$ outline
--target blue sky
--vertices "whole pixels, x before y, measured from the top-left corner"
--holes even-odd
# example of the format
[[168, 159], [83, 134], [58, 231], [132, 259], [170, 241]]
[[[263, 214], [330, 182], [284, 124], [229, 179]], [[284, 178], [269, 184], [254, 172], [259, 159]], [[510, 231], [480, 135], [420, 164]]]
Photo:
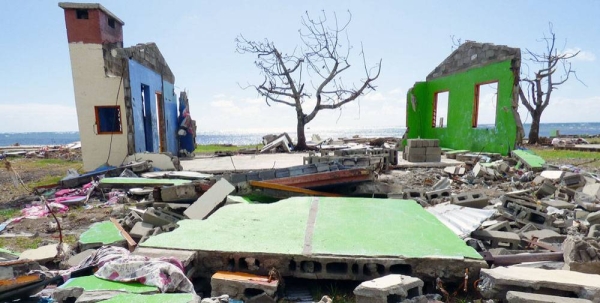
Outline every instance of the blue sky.
[[[316, 15], [322, 10], [342, 15], [349, 9], [353, 15], [349, 30], [350, 41], [355, 47], [350, 59], [353, 68], [343, 77], [345, 82], [357, 81], [363, 75], [358, 49], [362, 41], [370, 65], [383, 58], [381, 77], [375, 82], [378, 90], [360, 98], [360, 102], [346, 106], [343, 110], [323, 111], [309, 125], [313, 130], [336, 128], [369, 128], [405, 126], [405, 92], [417, 81], [421, 81], [451, 52], [453, 35], [462, 39], [499, 44], [542, 51], [545, 45], [539, 41], [551, 21], [560, 43], [570, 50], [581, 50], [581, 54], [572, 64], [587, 87], [573, 79], [553, 93], [553, 99], [541, 122], [600, 122], [600, 23], [597, 18], [600, 11], [600, 1], [561, 2], [557, 1], [326, 1], [121, 1], [109, 0], [100, 3], [124, 21], [124, 44], [128, 46], [146, 42], [156, 42], [176, 77], [176, 89], [189, 91], [192, 115], [197, 122], [199, 131], [233, 131], [294, 130], [296, 123], [294, 109], [282, 105], [269, 107], [251, 90], [241, 90], [238, 84], [253, 83], [263, 80], [253, 63], [255, 57], [236, 53], [234, 39], [239, 33], [250, 39], [270, 38], [282, 49], [291, 51], [299, 42], [300, 19], [305, 10]], [[3, 92], [0, 102], [0, 132], [61, 131], [77, 131], [73, 86], [63, 11], [54, 1], [8, 1], [3, 3], [0, 18], [3, 28], [0, 43], [0, 81]], [[525, 123], [532, 120], [521, 110]]]

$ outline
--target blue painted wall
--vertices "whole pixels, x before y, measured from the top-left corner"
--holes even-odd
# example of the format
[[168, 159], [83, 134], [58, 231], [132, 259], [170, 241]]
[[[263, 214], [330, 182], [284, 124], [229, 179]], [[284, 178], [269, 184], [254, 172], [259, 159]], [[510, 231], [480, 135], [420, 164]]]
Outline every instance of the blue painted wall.
[[164, 81], [163, 80], [163, 85], [164, 93], [163, 97], [164, 101], [164, 110], [166, 129], [166, 135], [167, 151], [171, 152], [174, 155], [178, 155], [178, 150], [179, 150], [177, 134], [178, 124], [178, 110], [177, 97], [174, 91], [174, 84]]
[[[131, 88], [131, 92], [133, 112], [135, 152], [159, 152], [159, 142], [157, 121], [156, 92], [162, 92], [163, 88], [163, 84], [160, 75], [135, 61], [131, 59], [129, 61], [129, 77]], [[152, 135], [150, 136], [151, 146], [147, 146], [146, 141], [146, 136], [144, 124], [144, 119], [142, 97], [142, 84], [148, 86], [150, 106], [146, 106], [151, 117], [150, 125], [146, 126], [151, 128]]]

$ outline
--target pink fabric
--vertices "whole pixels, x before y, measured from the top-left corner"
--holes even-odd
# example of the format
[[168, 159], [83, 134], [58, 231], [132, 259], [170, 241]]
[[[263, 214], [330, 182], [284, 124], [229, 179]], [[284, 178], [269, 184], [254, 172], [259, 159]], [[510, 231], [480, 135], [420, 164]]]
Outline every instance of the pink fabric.
[[96, 266], [100, 268], [94, 275], [100, 278], [114, 281], [129, 282], [136, 281], [146, 285], [155, 286], [162, 292], [173, 292], [177, 291], [182, 292], [195, 293], [192, 282], [185, 276], [182, 263], [174, 258], [169, 258], [153, 259], [143, 256], [131, 255], [127, 249], [121, 247], [103, 246], [94, 253], [84, 260], [78, 265], [66, 271], [61, 272], [63, 279], [67, 280], [72, 272], [78, 269], [90, 266]]
[[[23, 217], [30, 219], [35, 219], [45, 217], [49, 214], [48, 208], [44, 205], [35, 205], [37, 206], [32, 206], [25, 208], [21, 210]], [[56, 213], [63, 213], [67, 212], [69, 208], [65, 205], [55, 202], [51, 202], [53, 203], [49, 203], [49, 207]]]

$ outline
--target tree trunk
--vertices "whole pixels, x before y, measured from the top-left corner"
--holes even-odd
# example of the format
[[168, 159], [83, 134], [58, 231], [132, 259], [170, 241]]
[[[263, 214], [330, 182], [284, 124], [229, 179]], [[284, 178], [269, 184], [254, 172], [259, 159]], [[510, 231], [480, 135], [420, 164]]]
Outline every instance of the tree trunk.
[[531, 144], [535, 144], [539, 143], [539, 129], [541, 117], [541, 113], [534, 113], [532, 116], [532, 122], [528, 137], [528, 143]]
[[307, 150], [309, 149], [306, 143], [305, 129], [304, 116], [302, 113], [299, 113], [297, 119], [297, 143], [294, 148], [294, 150], [298, 151], [302, 151]]

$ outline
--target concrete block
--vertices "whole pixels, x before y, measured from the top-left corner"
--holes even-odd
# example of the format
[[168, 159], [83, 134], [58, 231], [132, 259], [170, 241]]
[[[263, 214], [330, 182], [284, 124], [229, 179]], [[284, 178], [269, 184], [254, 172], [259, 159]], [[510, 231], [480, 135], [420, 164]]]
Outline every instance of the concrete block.
[[354, 291], [357, 303], [378, 303], [397, 302], [404, 299], [408, 299], [422, 295], [422, 288], [424, 284], [422, 280], [414, 277], [395, 274], [392, 274], [372, 280], [361, 283]]
[[415, 148], [422, 147], [423, 144], [421, 139], [408, 139], [407, 142], [407, 147], [410, 148]]
[[134, 211], [131, 211], [125, 216], [126, 217], [118, 222], [126, 229], [131, 229], [137, 222], [141, 222], [142, 218], [138, 213]]
[[170, 215], [162, 211], [153, 208], [149, 208], [144, 212], [143, 217], [143, 222], [156, 226], [161, 226], [169, 224], [179, 222], [180, 218]]
[[408, 189], [404, 189], [403, 191], [405, 200], [406, 199], [417, 198], [425, 198], [425, 195], [423, 191], [417, 190]]
[[575, 209], [576, 205], [562, 200], [556, 199], [543, 199], [545, 200], [541, 200], [541, 204], [547, 207], [550, 206], [559, 209], [566, 209], [571, 210]]
[[535, 194], [538, 199], [540, 199], [551, 195], [555, 193], [557, 188], [553, 185], [551, 181], [547, 180], [545, 180], [540, 186], [538, 190], [537, 190]]
[[532, 182], [535, 185], [540, 185], [546, 180], [547, 180], [546, 178], [541, 176], [542, 175], [537, 175]]
[[560, 296], [545, 295], [539, 294], [530, 293], [513, 291], [508, 291], [506, 295], [506, 302], [511, 303], [592, 303], [592, 301], [585, 299], [564, 297]]
[[587, 236], [591, 238], [600, 238], [600, 224], [595, 224], [590, 226], [589, 231]]
[[589, 184], [583, 187], [583, 193], [596, 198], [596, 199], [600, 199], [600, 183], [596, 183], [592, 184]]
[[558, 233], [554, 231], [547, 229], [543, 229], [541, 230], [528, 231], [523, 233], [522, 232], [523, 238], [524, 237], [530, 240], [534, 237], [538, 239], [540, 241], [547, 243], [562, 243], [566, 238], [566, 236]]
[[426, 155], [425, 160], [425, 162], [441, 162], [441, 154], [437, 154], [433, 155]]
[[441, 148], [439, 147], [427, 147], [426, 150], [426, 155], [441, 155]]
[[571, 271], [575, 271], [583, 273], [592, 274], [596, 275], [600, 274], [600, 249], [595, 239], [585, 240], [581, 238], [572, 237], [568, 237], [562, 245], [565, 268]]
[[408, 149], [407, 154], [410, 155], [426, 155], [427, 150], [428, 149], [424, 147], [414, 148], [412, 147]]
[[520, 241], [520, 237], [516, 233], [510, 232], [496, 231], [482, 230], [478, 230], [471, 233], [471, 237], [477, 239], [487, 242], [490, 247], [495, 248], [499, 247], [503, 247], [511, 249], [518, 249]]
[[444, 167], [444, 172], [455, 175], [464, 175], [466, 170], [464, 167], [454, 166]]
[[426, 192], [425, 195], [427, 199], [428, 200], [437, 199], [447, 197], [449, 198], [451, 195], [451, 190], [448, 188], [444, 188], [446, 189], [442, 189], [431, 191]]
[[597, 275], [586, 274], [577, 272], [562, 270], [549, 270], [533, 268], [519, 267], [497, 267], [493, 269], [482, 269], [480, 273], [480, 282], [478, 286], [480, 292], [485, 299], [502, 299], [506, 297], [506, 293], [513, 289], [517, 289], [534, 293], [543, 291], [547, 294], [573, 294], [581, 298], [591, 300], [595, 302], [600, 301], [600, 280]]
[[426, 155], [422, 154], [407, 154], [407, 158], [406, 160], [410, 162], [426, 162]]
[[84, 260], [96, 252], [96, 249], [89, 249], [84, 251], [83, 251], [73, 256], [68, 259], [67, 264], [69, 267], [73, 267], [78, 265]]
[[485, 228], [485, 230], [492, 231], [509, 231], [511, 230], [510, 223], [507, 221], [502, 221], [489, 226]]
[[600, 211], [597, 212], [589, 213], [586, 218], [586, 219], [590, 225], [599, 224], [600, 224]]
[[579, 188], [585, 185], [586, 185], [586, 180], [581, 174], [577, 174], [568, 172], [562, 177], [561, 183], [566, 186], [572, 188]]
[[223, 178], [216, 183], [207, 191], [194, 203], [187, 209], [184, 213], [188, 218], [201, 220], [206, 218], [223, 204], [227, 196], [228, 195], [235, 191], [235, 187], [228, 182]]
[[144, 222], [139, 222], [134, 225], [134, 226], [129, 233], [132, 237], [140, 239], [150, 234], [154, 228], [154, 225]]
[[546, 170], [542, 172], [539, 175], [547, 179], [554, 180], [552, 181], [557, 181], [561, 179], [565, 172], [560, 170]]
[[245, 273], [231, 272], [216, 272], [211, 278], [211, 296], [214, 297], [226, 294], [231, 298], [246, 301], [251, 298], [259, 295], [263, 293], [271, 297], [275, 297], [279, 284], [279, 280], [273, 280], [269, 281], [268, 277], [254, 275]]
[[180, 202], [195, 201], [201, 194], [197, 193], [195, 184], [190, 183], [186, 184], [174, 186], [170, 186], [162, 187], [160, 191], [161, 196], [161, 200], [165, 202]]
[[452, 196], [451, 203], [462, 206], [476, 208], [483, 208], [489, 205], [489, 199], [485, 193], [481, 192], [467, 192]]

